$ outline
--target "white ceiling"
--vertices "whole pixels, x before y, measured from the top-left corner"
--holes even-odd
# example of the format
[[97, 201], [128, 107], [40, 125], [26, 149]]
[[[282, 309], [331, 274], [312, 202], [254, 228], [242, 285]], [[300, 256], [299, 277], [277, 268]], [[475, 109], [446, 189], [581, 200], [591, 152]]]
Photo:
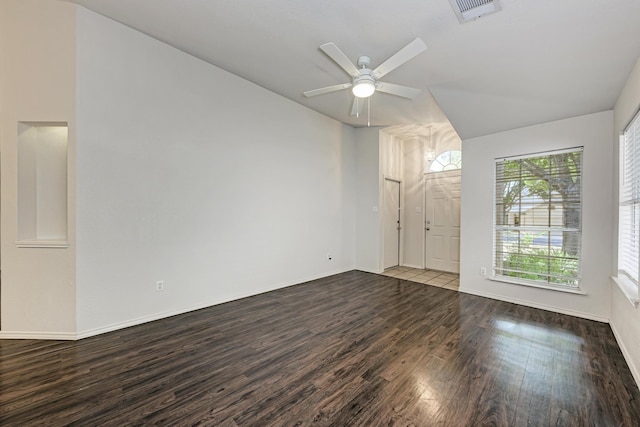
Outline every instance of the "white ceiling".
[[359, 55], [371, 56], [373, 68], [418, 36], [426, 42], [428, 50], [384, 77], [384, 81], [424, 89], [414, 101], [376, 92], [371, 99], [371, 124], [377, 126], [441, 126], [449, 120], [463, 139], [548, 121], [611, 109], [630, 71], [640, 54], [640, 0], [501, 0], [502, 11], [465, 24], [459, 24], [448, 0], [71, 0], [77, 3], [127, 25], [321, 113], [353, 126], [366, 126], [366, 113], [359, 118], [349, 116], [353, 95], [347, 90], [310, 98], [303, 97], [303, 91], [350, 81], [350, 77], [318, 48], [322, 43], [335, 42], [354, 63]]

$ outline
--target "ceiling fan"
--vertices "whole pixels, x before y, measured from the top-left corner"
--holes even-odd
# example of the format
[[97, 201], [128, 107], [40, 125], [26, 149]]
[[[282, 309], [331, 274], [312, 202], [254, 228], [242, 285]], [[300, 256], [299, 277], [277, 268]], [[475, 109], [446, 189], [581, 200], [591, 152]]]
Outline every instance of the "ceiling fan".
[[304, 92], [304, 96], [311, 97], [350, 88], [355, 97], [351, 115], [358, 115], [363, 103], [358, 102], [358, 98], [368, 98], [376, 91], [382, 92], [410, 99], [414, 98], [422, 91], [418, 89], [379, 81], [383, 76], [402, 65], [427, 49], [425, 44], [420, 38], [416, 38], [373, 70], [369, 68], [372, 59], [367, 56], [360, 56], [357, 61], [357, 66], [332, 42], [321, 45], [320, 49], [349, 74], [353, 78], [352, 82], [312, 90]]

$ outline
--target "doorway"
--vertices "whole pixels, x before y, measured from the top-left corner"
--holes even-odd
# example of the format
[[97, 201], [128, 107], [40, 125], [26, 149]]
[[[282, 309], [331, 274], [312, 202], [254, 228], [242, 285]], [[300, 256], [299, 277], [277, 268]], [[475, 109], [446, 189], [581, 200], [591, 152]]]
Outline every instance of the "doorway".
[[427, 269], [439, 270], [448, 272], [459, 273], [460, 259], [460, 207], [461, 185], [461, 170], [455, 170], [446, 172], [430, 173], [425, 176], [425, 265]]
[[401, 182], [393, 179], [385, 178], [384, 183], [384, 213], [383, 217], [384, 229], [384, 269], [394, 267], [400, 265], [400, 247], [401, 217], [400, 200]]

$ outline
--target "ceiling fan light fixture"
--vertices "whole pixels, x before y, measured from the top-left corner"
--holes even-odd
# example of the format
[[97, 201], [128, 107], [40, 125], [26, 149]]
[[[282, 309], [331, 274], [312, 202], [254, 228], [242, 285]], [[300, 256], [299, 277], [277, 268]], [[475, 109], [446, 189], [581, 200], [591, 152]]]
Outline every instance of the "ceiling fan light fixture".
[[369, 78], [362, 78], [354, 83], [352, 90], [353, 94], [357, 97], [362, 98], [368, 98], [374, 93], [376, 88], [373, 79]]

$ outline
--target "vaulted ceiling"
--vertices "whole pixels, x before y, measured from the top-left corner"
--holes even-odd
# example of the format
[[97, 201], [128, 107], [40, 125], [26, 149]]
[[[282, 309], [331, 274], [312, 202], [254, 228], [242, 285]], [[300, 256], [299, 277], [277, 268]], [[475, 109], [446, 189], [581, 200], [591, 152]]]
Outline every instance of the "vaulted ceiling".
[[333, 41], [354, 63], [361, 54], [371, 56], [373, 68], [418, 36], [428, 45], [428, 50], [384, 77], [385, 81], [422, 89], [421, 95], [412, 100], [376, 92], [371, 99], [371, 126], [438, 126], [450, 122], [463, 139], [554, 120], [611, 109], [640, 52], [640, 0], [501, 0], [502, 10], [465, 24], [459, 23], [448, 0], [321, 0], [72, 0], [77, 3], [149, 35], [316, 111], [353, 126], [367, 126], [366, 113], [357, 118], [350, 115], [353, 96], [349, 89], [306, 99], [303, 91], [350, 81], [350, 77], [318, 48], [322, 44]]

